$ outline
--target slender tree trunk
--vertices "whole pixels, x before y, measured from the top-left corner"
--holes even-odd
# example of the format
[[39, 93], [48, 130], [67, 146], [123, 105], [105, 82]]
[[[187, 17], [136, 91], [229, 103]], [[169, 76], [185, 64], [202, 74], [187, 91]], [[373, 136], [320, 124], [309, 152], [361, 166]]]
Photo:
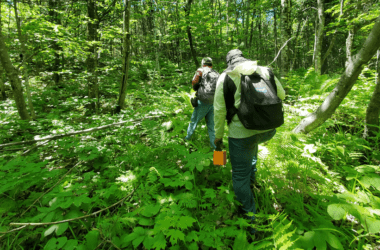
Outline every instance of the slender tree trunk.
[[128, 4], [125, 10], [124, 19], [124, 34], [125, 32], [123, 55], [123, 74], [121, 82], [119, 96], [118, 102], [118, 106], [116, 109], [117, 114], [120, 110], [125, 108], [125, 101], [126, 93], [128, 85], [128, 70], [129, 72], [130, 50], [131, 39], [130, 32], [130, 18], [131, 0], [124, 0], [124, 4]]
[[[274, 35], [274, 44], [275, 42], [274, 51], [274, 57], [278, 56], [277, 55], [277, 48], [278, 50], [277, 45], [278, 47], [277, 40], [277, 20], [276, 9], [274, 8]], [[279, 61], [277, 61], [276, 64], [277, 64], [277, 68], [279, 68]]]
[[[303, 31], [308, 21], [308, 17], [307, 17], [300, 31], [301, 32], [298, 32], [299, 28], [300, 22], [297, 28], [297, 32], [294, 44], [295, 55], [293, 59], [292, 68], [295, 68], [297, 64], [298, 68], [301, 64], [302, 66], [302, 62], [298, 62], [298, 65], [297, 62], [298, 60], [302, 61], [302, 59], [300, 58], [297, 58], [297, 52], [296, 54], [297, 49], [296, 48], [298, 45], [298, 41], [299, 39], [297, 37], [303, 34]], [[303, 36], [306, 37], [308, 36]], [[299, 56], [301, 57], [301, 55]]]
[[[56, 40], [54, 39], [53, 38], [52, 44], [52, 48], [54, 51], [54, 59], [52, 67], [53, 75], [53, 81], [54, 81], [56, 85], [58, 85], [60, 81], [60, 76], [58, 72], [60, 67], [60, 54], [57, 52], [62, 49], [58, 44]], [[61, 24], [61, 20], [58, 16], [57, 9], [58, 11], [57, 5], [58, 7], [57, 2], [59, 0], [49, 0], [49, 12], [50, 18], [52, 23], [60, 25]]]
[[294, 69], [295, 63], [297, 59], [297, 55], [296, 50], [298, 38], [300, 31], [301, 20], [300, 20], [297, 25], [296, 33], [295, 38], [295, 40], [293, 44], [293, 49], [294, 53], [291, 61], [290, 67], [290, 71]]
[[356, 29], [352, 28], [350, 29], [349, 29], [347, 38], [346, 39], [346, 61], [345, 65], [346, 67], [350, 64], [352, 63], [352, 49], [355, 32], [355, 30]]
[[88, 36], [87, 40], [89, 44], [87, 59], [88, 88], [88, 93], [91, 100], [91, 109], [97, 113], [98, 113], [99, 109], [99, 92], [96, 67], [97, 69], [97, 48], [96, 44], [98, 33], [97, 35], [98, 21], [96, 18], [95, 0], [87, 0], [87, 7], [89, 21], [87, 22]]
[[32, 119], [35, 120], [36, 118], [34, 109], [32, 101], [31, 93], [29, 83], [28, 66], [29, 54], [26, 48], [26, 43], [25, 38], [22, 34], [21, 29], [21, 23], [20, 19], [18, 15], [17, 4], [17, 0], [14, 0], [14, 6], [16, 22], [18, 36], [21, 46], [21, 52], [23, 55], [22, 60], [24, 75], [24, 81], [26, 89], [28, 101], [28, 104], [30, 111]]
[[3, 70], [1, 62], [0, 64], [0, 99], [2, 100], [6, 100], [7, 96], [6, 98], [5, 85], [3, 79]]
[[[281, 0], [282, 12], [282, 16], [281, 20], [282, 28], [281, 34], [282, 40], [282, 44], [286, 44], [284, 43], [289, 40], [291, 36], [290, 17], [290, 11], [289, 0]], [[281, 53], [281, 62], [282, 68], [280, 72], [285, 73], [289, 71], [289, 46], [286, 46]]]
[[347, 65], [345, 71], [342, 75], [338, 83], [334, 89], [324, 101], [318, 109], [310, 115], [301, 121], [301, 123], [292, 131], [296, 133], [308, 133], [322, 124], [332, 115], [349, 92], [355, 83], [362, 70], [364, 64], [366, 64], [380, 47], [380, 15], [376, 20], [376, 21], [370, 33], [361, 49], [352, 59]]
[[[1, 61], [0, 62], [0, 96], [1, 100], [6, 100], [5, 86], [3, 79], [3, 69]], [[2, 33], [2, 26], [1, 15], [2, 17], [1, 12], [1, 6], [0, 8], [0, 36]]]
[[[196, 56], [196, 52], [194, 48], [192, 38], [191, 29], [190, 25], [188, 25], [187, 28], [187, 33], [190, 47], [192, 56], [197, 70], [198, 67], [199, 69], [199, 63]], [[191, 9], [191, 5], [193, 0], [188, 0], [186, 5], [185, 8], [185, 16], [188, 23], [189, 24], [190, 24], [189, 16]]]
[[366, 138], [375, 136], [375, 134], [380, 132], [379, 128], [380, 102], [380, 69], [379, 64], [380, 50], [378, 50], [377, 53], [377, 66], [376, 64], [377, 72], [376, 85], [368, 106], [366, 111], [365, 126], [363, 137]]
[[250, 10], [251, 0], [247, 0], [246, 14], [245, 27], [245, 32], [244, 36], [245, 42], [245, 48], [247, 49], [249, 48], [248, 44], [249, 30], [250, 18], [250, 14], [249, 16]]
[[228, 44], [229, 34], [229, 0], [226, 0], [226, 41]]
[[336, 34], [337, 30], [335, 30], [334, 34], [332, 36], [330, 44], [324, 56], [323, 55], [323, 59], [321, 61], [321, 68], [324, 64], [326, 59], [329, 55], [330, 54], [335, 43], [336, 38]]
[[9, 57], [9, 55], [1, 32], [0, 35], [0, 60], [5, 70], [7, 76], [10, 81], [13, 92], [13, 94], [18, 112], [22, 120], [30, 120], [30, 117], [26, 108], [26, 104], [23, 95], [23, 91], [20, 79], [19, 78], [18, 70], [14, 67]]
[[258, 17], [256, 17], [256, 26], [258, 31], [259, 37], [258, 35], [257, 45], [257, 49], [256, 47], [258, 55], [257, 56], [257, 60], [261, 61], [261, 8], [259, 8], [258, 11]]
[[321, 75], [321, 70], [322, 66], [321, 61], [322, 45], [323, 37], [323, 32], [325, 19], [324, 14], [324, 4], [323, 0], [317, 0], [317, 4], [318, 14], [317, 12], [318, 18], [318, 22], [316, 38], [315, 53], [315, 60], [314, 64], [315, 68], [315, 72], [319, 75]]

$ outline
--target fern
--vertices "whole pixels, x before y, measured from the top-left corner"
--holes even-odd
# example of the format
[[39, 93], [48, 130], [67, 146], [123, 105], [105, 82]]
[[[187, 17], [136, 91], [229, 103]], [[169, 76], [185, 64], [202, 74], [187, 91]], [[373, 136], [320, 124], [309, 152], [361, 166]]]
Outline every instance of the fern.
[[274, 245], [276, 249], [284, 250], [288, 249], [294, 244], [297, 239], [293, 240], [291, 239], [294, 234], [296, 230], [296, 227], [293, 231], [289, 231], [289, 229], [292, 225], [292, 221], [286, 224], [283, 224], [287, 221], [286, 216], [280, 216], [280, 222], [275, 226], [273, 230], [274, 230], [273, 235]]

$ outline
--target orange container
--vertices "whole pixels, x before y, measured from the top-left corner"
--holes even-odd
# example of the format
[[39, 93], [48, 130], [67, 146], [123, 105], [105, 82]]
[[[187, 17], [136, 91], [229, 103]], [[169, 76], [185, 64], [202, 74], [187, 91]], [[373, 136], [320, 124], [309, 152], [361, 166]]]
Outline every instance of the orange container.
[[214, 151], [213, 160], [213, 164], [216, 165], [226, 165], [226, 151]]

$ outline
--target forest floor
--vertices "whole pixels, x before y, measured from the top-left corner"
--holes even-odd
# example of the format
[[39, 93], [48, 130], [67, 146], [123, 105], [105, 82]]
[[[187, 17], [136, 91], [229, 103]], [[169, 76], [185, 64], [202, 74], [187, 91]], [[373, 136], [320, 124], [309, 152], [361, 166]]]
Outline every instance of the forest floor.
[[[362, 138], [365, 110], [374, 87], [371, 77], [361, 75], [357, 83], [332, 118], [307, 135], [292, 134], [292, 129], [322, 102], [337, 82], [339, 75], [316, 76], [312, 71], [298, 71], [289, 75], [285, 87], [287, 94], [284, 105], [286, 118], [285, 124], [278, 129], [274, 138], [260, 147], [257, 177], [257, 183], [253, 188], [257, 209], [256, 236], [247, 234], [248, 221], [238, 216], [231, 178], [231, 165], [228, 161], [226, 166], [214, 166], [208, 144], [208, 135], [205, 120], [199, 124], [192, 140], [188, 143], [183, 142], [192, 112], [188, 93], [190, 85], [180, 84], [191, 79], [190, 73], [167, 80], [149, 82], [137, 81], [130, 84], [127, 96], [127, 109], [116, 115], [111, 114], [117, 95], [117, 84], [102, 84], [101, 110], [99, 115], [90, 114], [86, 107], [90, 101], [86, 96], [85, 86], [75, 82], [64, 89], [44, 86], [40, 83], [31, 81], [35, 99], [35, 109], [39, 117], [35, 122], [18, 121], [14, 102], [9, 99], [0, 103], [0, 144], [21, 141], [87, 129], [104, 125], [151, 116], [163, 116], [128, 123], [93, 132], [32, 144], [1, 147], [0, 170], [0, 249], [262, 249], [380, 249], [380, 160], [379, 137], [371, 143]], [[10, 223], [39, 223], [34, 225], [10, 225]], [[229, 147], [225, 132], [225, 148]]]

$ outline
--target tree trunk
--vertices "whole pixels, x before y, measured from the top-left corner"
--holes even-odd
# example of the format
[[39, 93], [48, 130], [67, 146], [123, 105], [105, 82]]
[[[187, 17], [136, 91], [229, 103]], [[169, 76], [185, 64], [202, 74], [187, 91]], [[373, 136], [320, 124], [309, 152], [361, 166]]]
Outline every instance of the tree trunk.
[[324, 64], [326, 59], [331, 52], [333, 47], [335, 43], [336, 35], [337, 30], [335, 30], [334, 35], [333, 33], [332, 38], [329, 46], [324, 56], [323, 55], [323, 59], [321, 61], [321, 68]]
[[[58, 72], [59, 71], [60, 63], [60, 54], [57, 52], [62, 49], [58, 44], [56, 40], [54, 39], [53, 38], [52, 44], [52, 48], [54, 51], [54, 60], [52, 69], [53, 73], [53, 81], [54, 81], [56, 85], [58, 85], [60, 81], [60, 76]], [[51, 21], [51, 23], [57, 24], [61, 25], [61, 21], [59, 17], [58, 19], [57, 6], [57, 0], [49, 0], [49, 13]]]
[[377, 76], [375, 89], [370, 100], [370, 102], [366, 111], [365, 126], [363, 137], [366, 138], [371, 137], [375, 137], [377, 132], [378, 134], [379, 132], [379, 125], [380, 103], [380, 71], [379, 62], [380, 50], [378, 50], [377, 53]]
[[245, 48], [247, 49], [249, 48], [248, 45], [249, 30], [250, 18], [250, 14], [249, 16], [250, 10], [251, 0], [247, 0], [246, 14], [245, 27], [245, 32], [244, 36], [245, 42]]
[[[278, 48], [277, 33], [277, 20], [276, 9], [274, 8], [274, 36], [275, 47], [274, 50], [275, 54], [274, 52], [274, 57], [276, 57]], [[280, 68], [280, 65], [279, 60], [275, 63], [277, 64], [277, 68]]]
[[345, 67], [346, 67], [350, 64], [352, 64], [352, 49], [355, 32], [355, 30], [356, 29], [352, 28], [350, 29], [349, 30], [348, 35], [346, 39], [346, 58]]
[[321, 67], [322, 69], [321, 58], [322, 49], [323, 33], [325, 19], [324, 16], [324, 4], [323, 0], [317, 0], [317, 7], [318, 11], [317, 13], [318, 17], [317, 34], [316, 33], [315, 59], [314, 64], [315, 68], [315, 72], [319, 75], [321, 75]]
[[0, 64], [0, 100], [6, 100], [7, 97], [6, 96], [5, 89], [5, 85], [3, 79], [3, 70], [1, 62]]
[[[0, 99], [2, 100], [6, 100], [5, 86], [3, 79], [3, 69], [1, 61], [0, 62]], [[0, 36], [2, 32], [2, 26], [1, 17], [0, 19]], [[1, 7], [0, 9], [0, 18], [1, 16]]]
[[290, 67], [290, 71], [294, 69], [294, 66], [297, 59], [297, 55], [296, 50], [298, 38], [300, 32], [301, 20], [300, 20], [297, 25], [296, 33], [295, 38], [295, 40], [293, 44], [293, 49], [294, 53], [291, 61]]
[[6, 45], [3, 39], [2, 33], [0, 33], [0, 60], [5, 70], [7, 76], [10, 81], [17, 109], [21, 119], [24, 120], [30, 120], [30, 117], [28, 113], [26, 108], [26, 104], [23, 95], [23, 91], [20, 79], [18, 73], [17, 69], [13, 66], [11, 61], [7, 50]]
[[186, 5], [185, 8], [185, 16], [188, 23], [187, 29], [187, 33], [192, 56], [197, 70], [198, 67], [199, 69], [199, 63], [196, 56], [196, 52], [193, 45], [191, 30], [189, 16], [191, 9], [191, 5], [193, 0], [188, 0]]
[[88, 85], [88, 93], [91, 100], [91, 104], [90, 106], [92, 110], [98, 113], [99, 109], [99, 93], [96, 67], [97, 69], [97, 45], [96, 47], [98, 21], [96, 18], [95, 0], [88, 0], [87, 5], [88, 16], [89, 20], [87, 24], [88, 34], [88, 38], [87, 40], [89, 44], [87, 59], [87, 63]]
[[347, 64], [345, 71], [342, 75], [338, 83], [334, 89], [324, 101], [320, 107], [310, 115], [301, 121], [299, 125], [292, 131], [296, 133], [308, 133], [322, 124], [332, 115], [349, 92], [357, 79], [362, 70], [364, 64], [366, 64], [380, 47], [380, 15], [374, 25], [371, 32], [367, 38], [360, 51], [353, 57], [351, 62]]
[[[282, 29], [281, 33], [282, 41], [283, 44], [290, 39], [291, 35], [290, 28], [290, 13], [289, 0], [281, 0], [282, 12], [281, 19]], [[285, 73], [289, 71], [289, 46], [286, 46], [281, 53], [281, 62], [282, 68], [280, 72]]]
[[26, 48], [26, 43], [25, 38], [22, 34], [21, 29], [21, 23], [18, 15], [17, 4], [17, 0], [14, 0], [14, 5], [16, 24], [17, 28], [18, 36], [21, 46], [21, 53], [23, 54], [22, 61], [23, 68], [24, 74], [24, 81], [26, 89], [28, 101], [28, 104], [30, 111], [32, 119], [35, 120], [36, 118], [34, 109], [32, 101], [31, 93], [29, 83], [28, 66], [29, 54]]
[[130, 18], [131, 0], [124, 0], [124, 4], [127, 4], [127, 8], [125, 9], [124, 18], [124, 29], [125, 35], [123, 47], [123, 68], [122, 70], [123, 74], [121, 83], [120, 88], [118, 103], [118, 107], [116, 108], [116, 112], [117, 114], [120, 110], [125, 108], [125, 101], [126, 93], [128, 85], [128, 72], [129, 70], [130, 52], [131, 37], [130, 32]]

